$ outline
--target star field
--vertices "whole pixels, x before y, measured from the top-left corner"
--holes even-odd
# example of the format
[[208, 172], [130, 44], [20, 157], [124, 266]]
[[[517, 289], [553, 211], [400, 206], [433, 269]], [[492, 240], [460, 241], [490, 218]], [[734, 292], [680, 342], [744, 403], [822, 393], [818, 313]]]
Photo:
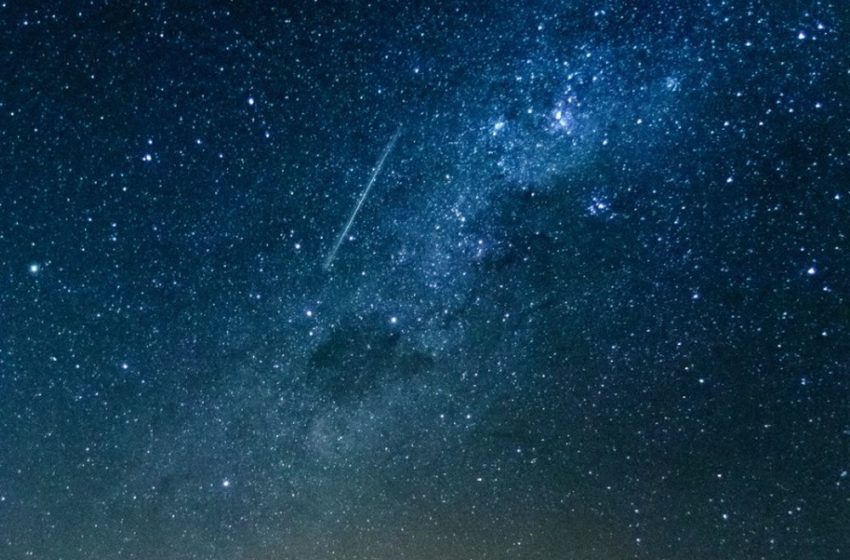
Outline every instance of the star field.
[[842, 559], [850, 556], [850, 260], [850, 60], [847, 6], [831, 1], [615, 2], [484, 2], [117, 3], [91, 2], [59, 7], [0, 2], [0, 540], [0, 558], [19, 559], [577, 559]]

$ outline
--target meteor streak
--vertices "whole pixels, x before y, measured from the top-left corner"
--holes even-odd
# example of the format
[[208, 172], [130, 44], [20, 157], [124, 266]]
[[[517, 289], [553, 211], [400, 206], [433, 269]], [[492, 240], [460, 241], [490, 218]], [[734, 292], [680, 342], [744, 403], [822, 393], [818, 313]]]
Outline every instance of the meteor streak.
[[399, 127], [389, 141], [371, 175], [366, 187], [360, 197], [351, 215], [339, 237], [324, 262], [323, 269], [329, 270], [338, 251], [342, 243], [353, 223], [357, 214], [364, 202], [368, 194], [383, 166], [386, 159], [394, 147], [402, 132], [401, 125]]

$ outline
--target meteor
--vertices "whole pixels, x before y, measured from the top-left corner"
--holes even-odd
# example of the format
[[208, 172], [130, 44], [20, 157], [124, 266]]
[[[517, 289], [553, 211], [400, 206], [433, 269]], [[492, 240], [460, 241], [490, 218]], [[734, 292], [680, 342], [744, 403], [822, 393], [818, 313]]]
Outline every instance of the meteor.
[[359, 211], [383, 166], [386, 159], [394, 147], [403, 130], [400, 125], [389, 141], [371, 174], [370, 178], [351, 215], [333, 247], [324, 262], [323, 269], [329, 270], [338, 251], [342, 243], [353, 223], [357, 214]]

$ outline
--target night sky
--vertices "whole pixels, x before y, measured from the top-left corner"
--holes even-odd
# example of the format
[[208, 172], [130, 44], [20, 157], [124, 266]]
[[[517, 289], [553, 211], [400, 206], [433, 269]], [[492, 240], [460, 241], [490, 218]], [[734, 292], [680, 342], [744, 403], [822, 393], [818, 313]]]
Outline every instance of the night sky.
[[0, 3], [0, 559], [387, 560], [850, 559], [850, 8], [844, 1], [573, 1], [375, 2], [232, 3], [93, 2]]

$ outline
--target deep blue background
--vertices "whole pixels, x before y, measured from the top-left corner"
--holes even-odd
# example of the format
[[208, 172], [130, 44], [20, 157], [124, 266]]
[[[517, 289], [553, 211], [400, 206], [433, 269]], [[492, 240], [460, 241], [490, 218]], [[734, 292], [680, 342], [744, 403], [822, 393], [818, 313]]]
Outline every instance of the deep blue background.
[[[347, 559], [846, 558], [850, 551], [850, 327], [848, 251], [850, 58], [847, 9], [838, 2], [578, 2], [395, 3], [309, 2], [279, 6], [221, 3], [95, 3], [57, 8], [8, 2], [0, 12], [0, 558]], [[329, 271], [321, 268], [389, 138], [400, 125], [403, 131]]]

